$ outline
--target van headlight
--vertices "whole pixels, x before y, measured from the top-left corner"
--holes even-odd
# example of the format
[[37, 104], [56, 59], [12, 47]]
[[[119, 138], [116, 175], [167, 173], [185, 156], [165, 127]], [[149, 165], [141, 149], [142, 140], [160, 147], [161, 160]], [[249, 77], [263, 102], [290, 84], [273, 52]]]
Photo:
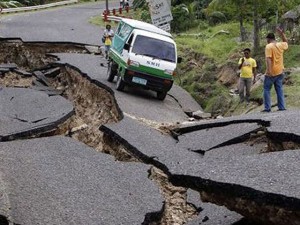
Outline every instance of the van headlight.
[[128, 59], [127, 64], [128, 66], [132, 66], [139, 67], [140, 66], [139, 62]]
[[175, 71], [171, 70], [164, 70], [164, 73], [170, 75], [174, 76], [175, 75]]

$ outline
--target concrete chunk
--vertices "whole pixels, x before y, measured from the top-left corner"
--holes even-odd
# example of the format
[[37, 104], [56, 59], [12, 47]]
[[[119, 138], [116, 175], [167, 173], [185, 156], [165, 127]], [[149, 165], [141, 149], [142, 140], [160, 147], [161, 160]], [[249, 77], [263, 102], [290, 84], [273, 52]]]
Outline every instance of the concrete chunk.
[[6, 68], [5, 69], [13, 70], [11, 69], [16, 69], [18, 66], [14, 63], [8, 63], [6, 64], [0, 64], [0, 68], [2, 69]]
[[25, 77], [31, 77], [32, 75], [32, 73], [22, 70], [18, 69], [14, 69], [14, 73], [15, 71], [16, 73]]
[[39, 81], [45, 85], [47, 86], [51, 86], [51, 83], [50, 82], [41, 71], [36, 71], [32, 74], [34, 74], [34, 76], [36, 76], [38, 80]]
[[44, 75], [47, 77], [53, 77], [51, 78], [55, 77], [60, 74], [60, 67], [56, 67], [56, 68], [51, 69], [45, 72]]

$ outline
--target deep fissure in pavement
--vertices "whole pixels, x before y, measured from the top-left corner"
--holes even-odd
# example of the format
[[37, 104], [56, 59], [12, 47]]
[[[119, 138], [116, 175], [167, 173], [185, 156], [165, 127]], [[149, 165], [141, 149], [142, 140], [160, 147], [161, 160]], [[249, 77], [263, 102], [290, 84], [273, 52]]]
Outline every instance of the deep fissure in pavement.
[[2, 39], [0, 42], [0, 52], [1, 50], [0, 59], [0, 63], [14, 63], [26, 70], [30, 70], [30, 71], [39, 69], [44, 67], [50, 63], [55, 61], [56, 59], [55, 57], [47, 55], [49, 53], [65, 52], [72, 53], [88, 53], [88, 51], [85, 46], [85, 45], [69, 43], [51, 43], [51, 44], [43, 42], [24, 42], [19, 39]]
[[[256, 222], [259, 217], [258, 221], [264, 224], [283, 225], [295, 225], [299, 224], [298, 220], [300, 213], [296, 211], [287, 209], [270, 204], [266, 203], [258, 203], [249, 199], [234, 197], [230, 198], [224, 194], [218, 193], [218, 194], [202, 191], [200, 191], [201, 200], [204, 202], [208, 202], [216, 204], [221, 206], [225, 205], [228, 209], [239, 212], [240, 214], [248, 217], [248, 219], [253, 219]], [[248, 216], [250, 215], [254, 216], [252, 218]]]
[[[76, 139], [90, 146], [99, 151], [113, 155], [118, 161], [140, 161], [133, 156], [129, 152], [122, 144], [115, 141], [112, 137], [103, 135], [99, 128], [102, 124], [113, 122], [118, 122], [122, 117], [122, 112], [120, 111], [112, 93], [108, 90], [94, 83], [78, 71], [68, 66], [59, 66], [59, 73], [47, 78], [55, 90], [61, 91], [63, 96], [73, 102], [75, 110], [75, 115], [70, 118], [56, 129], [35, 135], [33, 137], [59, 135], [65, 135]], [[65, 52], [82, 53], [88, 53], [84, 46], [68, 44], [26, 43], [14, 40], [0, 41], [0, 48], [2, 53], [0, 57], [0, 62], [6, 64], [15, 63], [18, 68], [31, 73], [35, 71], [40, 71], [46, 73], [54, 68], [56, 59], [46, 54], [49, 53]], [[169, 180], [168, 176], [156, 168], [151, 168], [150, 178], [158, 185], [165, 200], [163, 207], [161, 212], [149, 213], [146, 224], [182, 224], [194, 217], [198, 213], [196, 208], [189, 204], [186, 199], [186, 188], [174, 186]], [[225, 196], [218, 196], [213, 193], [207, 193], [199, 190], [202, 196], [202, 200], [221, 205], [226, 205], [229, 209], [243, 208], [247, 211], [252, 210], [257, 210], [256, 216], [262, 212], [264, 216], [260, 220], [270, 221], [271, 219], [276, 224], [293, 224], [299, 216], [297, 213], [282, 210], [271, 205], [263, 207], [269, 211], [258, 212], [262, 209], [250, 201], [245, 202], [243, 199], [229, 199]], [[263, 129], [251, 134], [249, 138], [241, 140], [251, 145], [264, 143], [267, 145], [266, 152], [300, 148], [300, 141], [298, 136], [294, 136], [290, 134], [282, 134], [268, 133]], [[22, 75], [14, 71], [1, 72], [0, 81], [0, 85], [6, 87], [31, 87], [35, 82], [36, 78], [25, 73]], [[227, 124], [217, 124], [211, 125], [200, 125], [204, 127], [195, 127], [194, 130], [205, 129], [225, 125]], [[264, 121], [259, 121], [262, 126], [268, 127], [270, 124]], [[175, 130], [176, 133], [185, 133], [185, 130]], [[286, 217], [285, 221], [281, 220]], [[245, 215], [250, 215], [246, 212]]]
[[52, 83], [55, 88], [60, 89], [64, 89], [62, 96], [72, 101], [75, 109], [75, 116], [66, 124], [62, 125], [58, 132], [67, 135], [80, 141], [99, 151], [103, 150], [102, 132], [99, 131], [99, 127], [103, 124], [112, 122], [116, 122], [121, 119], [121, 116], [114, 98], [107, 90], [103, 89], [92, 83], [86, 78], [83, 77], [79, 72], [68, 67], [61, 67], [61, 73], [53, 79]]
[[163, 216], [160, 224], [183, 224], [190, 220], [191, 220], [197, 216], [199, 212], [195, 206], [187, 202], [187, 188], [172, 185], [167, 175], [163, 171], [153, 166], [150, 170], [150, 179], [154, 180], [160, 188], [161, 192], [165, 199], [164, 205]]
[[[300, 136], [294, 134], [288, 133], [284, 133], [268, 132], [267, 128], [271, 125], [269, 121], [265, 121], [260, 119], [247, 119], [241, 120], [242, 119], [234, 121], [217, 122], [211, 123], [206, 123], [193, 126], [173, 128], [171, 131], [173, 138], [178, 141], [178, 136], [186, 134], [192, 132], [203, 130], [211, 129], [235, 124], [252, 123], [258, 123], [261, 127], [256, 132], [252, 132], [243, 136], [235, 138], [216, 146], [212, 147], [209, 151], [217, 148], [234, 144], [240, 143], [244, 143], [254, 146], [258, 144], [261, 146], [264, 142], [265, 146], [259, 150], [262, 153], [279, 151], [290, 150], [295, 150], [300, 148]], [[205, 156], [205, 151], [199, 150], [198, 153]]]

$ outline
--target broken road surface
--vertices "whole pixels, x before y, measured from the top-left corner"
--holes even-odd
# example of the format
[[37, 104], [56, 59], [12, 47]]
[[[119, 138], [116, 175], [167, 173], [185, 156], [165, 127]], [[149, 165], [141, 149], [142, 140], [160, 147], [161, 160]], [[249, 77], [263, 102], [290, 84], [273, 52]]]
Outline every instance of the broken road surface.
[[[1, 79], [0, 103], [0, 221], [17, 224], [177, 224], [237, 225], [254, 224], [298, 225], [300, 204], [298, 171], [299, 167], [300, 148], [299, 111], [289, 111], [264, 114], [254, 113], [236, 117], [188, 122], [192, 113], [202, 109], [180, 86], [174, 86], [164, 102], [156, 100], [151, 92], [129, 89], [124, 92], [115, 92], [115, 83], [107, 83], [107, 61], [100, 55], [91, 54], [79, 44], [99, 45], [102, 30], [88, 23], [88, 19], [104, 9], [104, 2], [65, 7], [51, 10], [15, 15], [3, 18], [0, 30], [3, 40], [1, 47], [9, 46], [9, 50], [2, 51], [1, 64], [5, 66], [8, 61], [15, 61], [14, 69], [3, 68]], [[24, 47], [21, 40], [43, 42]], [[66, 46], [60, 48], [60, 42], [68, 43], [68, 52]], [[33, 73], [39, 80], [30, 80]], [[26, 88], [19, 83], [26, 80]]]

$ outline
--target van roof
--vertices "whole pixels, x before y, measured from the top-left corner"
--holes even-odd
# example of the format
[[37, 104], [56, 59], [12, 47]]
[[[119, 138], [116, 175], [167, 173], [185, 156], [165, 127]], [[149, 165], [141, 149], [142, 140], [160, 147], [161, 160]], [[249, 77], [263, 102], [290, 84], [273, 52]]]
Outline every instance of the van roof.
[[160, 39], [160, 40], [172, 43], [175, 45], [176, 45], [174, 40], [171, 37], [155, 33], [147, 31], [148, 30], [143, 30], [137, 29], [135, 30], [134, 31], [135, 35], [139, 35], [146, 36], [151, 38]]
[[171, 37], [173, 36], [169, 33], [151, 24], [144, 22], [132, 19], [122, 18], [122, 21], [126, 23], [135, 28], [148, 31], [159, 34], [173, 38]]

